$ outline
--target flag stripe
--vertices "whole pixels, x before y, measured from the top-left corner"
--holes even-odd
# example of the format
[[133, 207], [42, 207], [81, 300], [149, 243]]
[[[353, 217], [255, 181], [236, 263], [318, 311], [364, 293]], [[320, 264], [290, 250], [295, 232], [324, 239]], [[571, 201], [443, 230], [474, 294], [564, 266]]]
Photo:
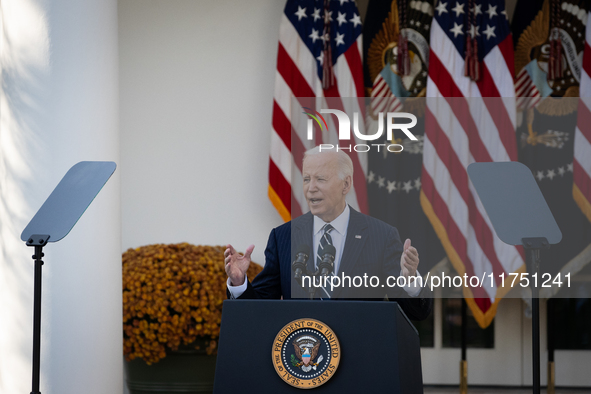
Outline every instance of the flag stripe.
[[[434, 68], [438, 70], [438, 80], [448, 80], [448, 83], [441, 86], [435, 83], [434, 82], [430, 75], [428, 79], [427, 91], [428, 97], [463, 97], [462, 93], [455, 83], [447, 69], [443, 65], [436, 53], [432, 52], [429, 58], [429, 66]], [[437, 96], [431, 93], [429, 90], [434, 88], [437, 89], [438, 94]]]
[[275, 85], [274, 104], [277, 104], [287, 118], [289, 119], [289, 114], [291, 114], [291, 99], [293, 95], [291, 89], [287, 84], [281, 75], [277, 70], [275, 76]]
[[276, 135], [278, 134], [273, 131], [271, 141], [271, 158], [274, 163], [276, 167], [282, 174], [285, 179], [291, 179], [291, 156], [289, 150], [285, 145], [281, 139]]
[[586, 172], [584, 168], [580, 165], [578, 161], [574, 161], [573, 165], [573, 169], [578, 171], [574, 171], [575, 183], [579, 188], [579, 189], [585, 196], [591, 195], [591, 181], [589, 176], [585, 176]]
[[[573, 170], [575, 178], [575, 184], [582, 183], [578, 186], [587, 185], [591, 179], [591, 142], [582, 134], [578, 128], [575, 130], [575, 136], [577, 144], [575, 146], [575, 155], [574, 162], [579, 166], [577, 171]], [[589, 190], [583, 186], [583, 188], [579, 187], [581, 191]], [[591, 196], [591, 194], [587, 195]]]
[[479, 81], [477, 81], [478, 88], [481, 96], [484, 97], [501, 97], [500, 93], [493, 79], [488, 67], [487, 68], [486, 63], [483, 63], [481, 69], [483, 75]]
[[[579, 136], [585, 140], [577, 141], [583, 144], [591, 145], [591, 127], [580, 127], [579, 126], [589, 125], [591, 126], [591, 111], [585, 104], [586, 100], [582, 99], [579, 101], [578, 114], [577, 122], [578, 120], [578, 128]], [[580, 152], [581, 156], [585, 152]], [[585, 132], [582, 131], [585, 130]]]
[[278, 136], [283, 142], [287, 148], [287, 149], [291, 149], [291, 134], [290, 132], [291, 128], [291, 124], [285, 115], [282, 109], [278, 107], [277, 101], [274, 100], [272, 120], [272, 125], [274, 130]]
[[528, 79], [529, 79], [528, 76], [526, 69], [522, 69], [517, 78], [516, 86], [516, 90], [520, 89], [523, 85], [527, 83]]
[[349, 66], [353, 80], [356, 91], [356, 95], [350, 97], [357, 97], [362, 98], [365, 96], [362, 65], [360, 51], [356, 42], [345, 53], [345, 57]]
[[297, 66], [286, 51], [283, 45], [279, 44], [277, 68], [280, 74], [290, 87], [292, 92], [295, 97], [315, 97], [315, 94], [306, 81]]
[[[499, 97], [515, 97], [514, 80], [513, 41], [511, 35], [508, 35], [498, 46], [494, 47], [488, 55], [484, 59], [487, 71], [491, 76], [491, 80], [494, 84]], [[489, 97], [488, 95], [482, 94], [483, 97]]]
[[[517, 161], [517, 147], [515, 141], [515, 119], [511, 119], [509, 113], [506, 108], [498, 104], [501, 102], [509, 102], [512, 108], [515, 108], [515, 104], [514, 99], [505, 99], [501, 100], [488, 98], [484, 97], [483, 100], [487, 108], [489, 116], [495, 124], [498, 134], [486, 133], [486, 129], [482, 128], [481, 137], [483, 140], [487, 140], [487, 137], [491, 137], [485, 145], [488, 149], [494, 161]], [[502, 146], [498, 146], [493, 140], [501, 139]]]
[[[273, 186], [273, 189], [275, 192], [284, 203], [291, 200], [291, 187], [290, 185], [283, 176], [281, 172], [272, 160], [270, 160], [270, 168], [269, 166], [270, 177], [276, 181]], [[286, 207], [289, 209], [289, 206]]]
[[584, 48], [583, 57], [583, 67], [585, 71], [590, 70], [591, 70], [591, 48], [588, 41], [585, 44]]
[[451, 99], [447, 99], [456, 118], [460, 123], [464, 132], [468, 135], [469, 150], [473, 158], [478, 162], [486, 162], [493, 161], [482, 141], [478, 135], [478, 129], [473, 118], [472, 118], [468, 102], [464, 100]]

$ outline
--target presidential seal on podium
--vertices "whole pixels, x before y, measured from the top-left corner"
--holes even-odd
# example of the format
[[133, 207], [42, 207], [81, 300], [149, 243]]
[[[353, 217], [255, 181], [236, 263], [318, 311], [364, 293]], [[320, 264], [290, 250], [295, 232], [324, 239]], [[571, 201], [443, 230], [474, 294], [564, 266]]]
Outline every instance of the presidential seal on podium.
[[282, 328], [274, 339], [272, 353], [272, 361], [276, 371], [283, 381], [295, 387], [303, 389], [317, 388], [331, 379], [338, 367], [341, 355], [340, 345], [336, 334], [324, 323], [315, 319], [303, 318], [292, 321]]

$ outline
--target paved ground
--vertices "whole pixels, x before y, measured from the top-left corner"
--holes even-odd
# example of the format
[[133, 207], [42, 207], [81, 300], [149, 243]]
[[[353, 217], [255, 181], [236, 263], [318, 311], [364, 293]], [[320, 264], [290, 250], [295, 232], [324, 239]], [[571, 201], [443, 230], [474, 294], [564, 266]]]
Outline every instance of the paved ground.
[[[521, 394], [532, 393], [532, 388], [526, 389], [500, 388], [488, 387], [484, 388], [480, 387], [480, 388], [468, 388], [468, 394]], [[451, 393], [459, 394], [459, 387], [432, 387], [426, 386], [424, 389], [424, 394], [453, 394]], [[591, 394], [591, 388], [579, 389], [559, 389], [561, 388], [555, 390], [555, 394]], [[547, 394], [546, 389], [542, 389], [541, 394]]]

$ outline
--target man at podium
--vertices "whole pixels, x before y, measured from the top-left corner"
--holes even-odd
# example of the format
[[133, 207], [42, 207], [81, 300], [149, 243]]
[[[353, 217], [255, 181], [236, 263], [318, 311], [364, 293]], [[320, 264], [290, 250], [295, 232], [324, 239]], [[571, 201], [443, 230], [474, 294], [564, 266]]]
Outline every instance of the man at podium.
[[[346, 196], [352, 188], [353, 176], [353, 164], [348, 155], [342, 151], [315, 147], [304, 154], [302, 175], [304, 194], [310, 211], [299, 217], [272, 230], [265, 251], [266, 262], [263, 270], [251, 284], [246, 275], [254, 245], [250, 245], [243, 255], [238, 254], [232, 245], [227, 245], [225, 252], [225, 270], [228, 275], [227, 286], [228, 297], [243, 299], [276, 299], [307, 298], [309, 293], [293, 276], [292, 263], [303, 246], [309, 251], [308, 271], [316, 271], [330, 249], [331, 265], [330, 280], [324, 282], [314, 293], [314, 299], [387, 299], [397, 301], [410, 319], [423, 320], [431, 314], [432, 302], [428, 287], [421, 287], [418, 278], [419, 254], [408, 239], [402, 244], [397, 229], [379, 220], [358, 212], [347, 204]], [[362, 286], [356, 286], [361, 280]]]

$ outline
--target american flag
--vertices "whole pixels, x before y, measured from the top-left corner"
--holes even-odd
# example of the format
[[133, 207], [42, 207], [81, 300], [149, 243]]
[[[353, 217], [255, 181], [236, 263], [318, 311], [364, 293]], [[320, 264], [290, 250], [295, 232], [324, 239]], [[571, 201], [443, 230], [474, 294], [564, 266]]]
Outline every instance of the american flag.
[[[295, 130], [301, 130], [295, 125], [307, 120], [303, 109], [292, 104], [294, 98], [329, 98], [331, 104], [330, 108], [343, 110], [348, 113], [356, 112], [363, 113], [363, 106], [357, 100], [340, 100], [341, 97], [364, 97], [364, 89], [362, 65], [362, 26], [360, 16], [354, 0], [288, 0], [283, 13], [280, 28], [273, 111], [269, 177], [269, 197], [285, 222], [307, 211], [307, 205], [303, 196], [301, 175], [303, 154], [306, 150], [320, 143], [338, 144], [336, 121], [333, 116], [326, 116], [329, 130], [316, 129], [315, 141], [308, 141], [305, 136], [297, 134]], [[354, 165], [354, 188], [348, 196], [347, 201], [354, 208], [367, 213], [367, 204], [365, 176], [367, 172], [367, 157], [362, 153], [349, 152]], [[320, 106], [328, 108], [320, 99]]]
[[[583, 58], [583, 66], [580, 85], [580, 99], [578, 111], [577, 127], [575, 131], [574, 148], [573, 173], [573, 197], [587, 218], [591, 221], [591, 29], [586, 30], [585, 46]], [[589, 14], [587, 25], [591, 22], [591, 14]]]
[[[491, 288], [489, 280], [483, 287], [469, 287], [464, 289], [464, 295], [480, 327], [487, 327], [494, 317], [498, 303], [507, 289], [496, 291], [500, 281], [499, 275], [525, 270], [522, 257], [516, 247], [504, 244], [496, 235], [488, 217], [468, 177], [466, 169], [472, 162], [517, 161], [517, 153], [515, 133], [516, 116], [513, 71], [513, 45], [503, 0], [478, 1], [474, 0], [448, 1], [438, 2], [431, 29], [426, 119], [423, 161], [421, 203], [443, 244], [448, 256], [458, 273], [478, 276], [493, 273], [496, 281]], [[476, 41], [479, 68], [477, 78], [465, 76], [467, 42], [466, 37], [469, 33]]]

